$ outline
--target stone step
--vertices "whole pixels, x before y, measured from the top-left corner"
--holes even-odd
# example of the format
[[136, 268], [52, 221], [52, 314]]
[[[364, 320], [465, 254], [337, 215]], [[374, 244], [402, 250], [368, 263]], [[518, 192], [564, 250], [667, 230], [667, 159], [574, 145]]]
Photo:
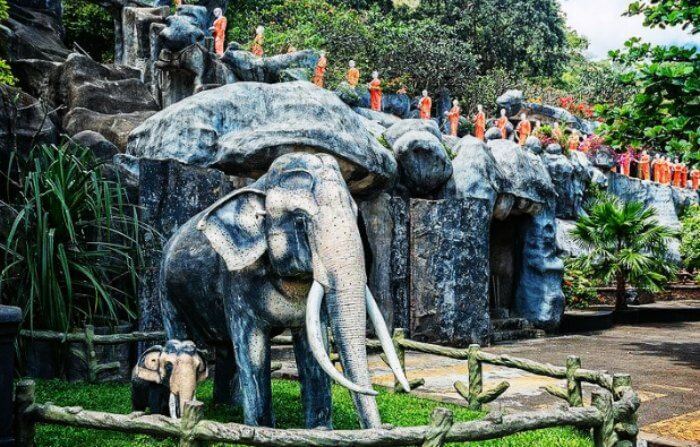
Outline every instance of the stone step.
[[531, 328], [525, 329], [510, 330], [500, 331], [496, 331], [491, 334], [491, 343], [493, 344], [510, 341], [520, 340], [544, 337], [545, 333], [543, 330]]
[[514, 330], [527, 329], [531, 328], [531, 324], [525, 319], [521, 318], [504, 318], [502, 319], [493, 319], [491, 320], [493, 331], [501, 331]]

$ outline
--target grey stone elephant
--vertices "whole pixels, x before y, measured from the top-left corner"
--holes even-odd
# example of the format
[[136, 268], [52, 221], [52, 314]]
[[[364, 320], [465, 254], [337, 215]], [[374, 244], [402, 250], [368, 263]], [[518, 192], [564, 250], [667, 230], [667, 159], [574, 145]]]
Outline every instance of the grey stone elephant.
[[[272, 426], [274, 422], [271, 401], [270, 354], [271, 337], [290, 328], [301, 385], [307, 427], [332, 427], [330, 378], [351, 390], [361, 427], [379, 427], [381, 423], [367, 365], [365, 335], [367, 314], [371, 320], [395, 375], [408, 392], [409, 387], [393, 347], [386, 324], [367, 286], [363, 246], [357, 223], [357, 209], [335, 158], [329, 155], [296, 152], [280, 156], [274, 160], [266, 173], [250, 186], [231, 193], [185, 223], [172, 237], [166, 246], [161, 270], [162, 304], [164, 324], [168, 337], [180, 338], [191, 336], [217, 346], [226, 343], [233, 348], [238, 377], [239, 397], [246, 424]], [[327, 354], [326, 321], [330, 324], [344, 373], [335, 369]], [[298, 147], [297, 151], [314, 149]]]
[[143, 352], [132, 372], [132, 408], [137, 411], [142, 411], [148, 408], [154, 413], [169, 413], [172, 418], [179, 418], [185, 402], [195, 399], [197, 384], [207, 378], [208, 374], [207, 362], [193, 342], [172, 339], [166, 342], [164, 346], [158, 345], [152, 346]]

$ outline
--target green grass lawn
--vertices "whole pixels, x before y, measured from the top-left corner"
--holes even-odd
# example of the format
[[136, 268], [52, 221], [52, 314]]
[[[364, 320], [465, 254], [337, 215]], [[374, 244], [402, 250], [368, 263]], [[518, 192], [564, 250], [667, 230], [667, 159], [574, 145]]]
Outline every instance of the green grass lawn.
[[[51, 402], [61, 406], [80, 406], [85, 409], [118, 413], [130, 413], [130, 388], [128, 384], [113, 383], [92, 385], [70, 383], [54, 380], [38, 380], [35, 399], [39, 403]], [[39, 424], [37, 429], [36, 446], [49, 447], [98, 446], [102, 447], [143, 446], [176, 446], [176, 441], [159, 441], [144, 435], [129, 435], [118, 433]], [[398, 426], [423, 425], [428, 423], [431, 411], [438, 406], [446, 407], [454, 412], [455, 421], [467, 421], [482, 418], [482, 413], [471, 411], [463, 407], [436, 402], [411, 396], [380, 391], [378, 402], [383, 421]], [[527, 447], [587, 447], [593, 445], [589, 436], [573, 428], [556, 428], [514, 435], [503, 439], [483, 442], [452, 445]], [[273, 384], [273, 402], [278, 428], [300, 428], [304, 426], [300, 397], [300, 390], [297, 382], [286, 380], [275, 380]], [[336, 429], [358, 429], [354, 408], [348, 390], [335, 386], [333, 392], [333, 420]], [[198, 391], [198, 399], [204, 401], [206, 410], [205, 418], [225, 422], [239, 422], [243, 419], [239, 410], [212, 405], [212, 381], [203, 382]]]

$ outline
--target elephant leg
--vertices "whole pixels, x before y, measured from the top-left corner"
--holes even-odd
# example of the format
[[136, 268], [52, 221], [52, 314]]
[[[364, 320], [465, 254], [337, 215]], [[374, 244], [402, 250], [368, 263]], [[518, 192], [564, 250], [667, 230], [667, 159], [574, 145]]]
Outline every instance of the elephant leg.
[[[298, 329], [292, 332], [296, 362], [301, 385], [301, 390], [307, 428], [315, 428], [320, 427], [332, 429], [332, 407], [330, 378], [321, 368], [313, 357], [308, 342], [305, 329]], [[323, 342], [327, 345], [327, 340]]]
[[236, 362], [238, 367], [240, 398], [243, 411], [245, 424], [255, 426], [274, 426], [274, 419], [272, 409], [271, 376], [270, 367], [270, 339], [269, 330], [259, 322], [248, 316], [242, 311], [228, 314], [233, 316], [230, 320], [230, 330]]
[[160, 301], [163, 324], [166, 334], [167, 340], [174, 339], [184, 340], [188, 339], [187, 330], [183, 322], [185, 320], [173, 303], [167, 287], [163, 285], [161, 286]]
[[223, 346], [216, 346], [216, 357], [213, 394], [215, 404], [236, 405], [238, 397], [238, 378], [236, 361], [234, 355], [233, 348], [229, 345]]

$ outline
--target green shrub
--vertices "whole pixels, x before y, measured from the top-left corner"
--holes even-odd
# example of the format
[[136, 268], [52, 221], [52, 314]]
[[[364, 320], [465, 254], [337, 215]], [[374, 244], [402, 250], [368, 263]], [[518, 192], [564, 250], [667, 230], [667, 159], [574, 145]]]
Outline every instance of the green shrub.
[[106, 62], [114, 59], [115, 37], [113, 19], [106, 8], [88, 0], [63, 0], [63, 25], [65, 29], [65, 41], [69, 47], [76, 43], [98, 61]]
[[[700, 206], [694, 205], [687, 209], [681, 221], [682, 228], [681, 245], [681, 254], [684, 266], [691, 271], [697, 271], [700, 267]], [[700, 282], [700, 274], [695, 280]]]
[[566, 306], [569, 308], [586, 308], [599, 302], [597, 291], [594, 283], [591, 279], [590, 274], [591, 273], [576, 267], [570, 258], [565, 263], [565, 268], [562, 285], [562, 289], [566, 299]]
[[[7, 63], [1, 56], [5, 53], [5, 49], [2, 43], [0, 43], [0, 85], [15, 85], [15, 79], [12, 74], [10, 67]], [[7, 19], [9, 16], [9, 7], [6, 0], [0, 0], [0, 23]]]
[[3, 302], [21, 307], [25, 315], [25, 327], [65, 331], [96, 320], [112, 322], [133, 317], [137, 283], [137, 267], [142, 264], [138, 238], [140, 226], [134, 207], [125, 203], [125, 193], [120, 183], [103, 178], [100, 167], [88, 149], [65, 144], [60, 146], [44, 146], [33, 149], [28, 158], [29, 165], [19, 186], [20, 194], [9, 206], [15, 216], [7, 238], [0, 245], [4, 258], [4, 267], [0, 275], [0, 293]]

